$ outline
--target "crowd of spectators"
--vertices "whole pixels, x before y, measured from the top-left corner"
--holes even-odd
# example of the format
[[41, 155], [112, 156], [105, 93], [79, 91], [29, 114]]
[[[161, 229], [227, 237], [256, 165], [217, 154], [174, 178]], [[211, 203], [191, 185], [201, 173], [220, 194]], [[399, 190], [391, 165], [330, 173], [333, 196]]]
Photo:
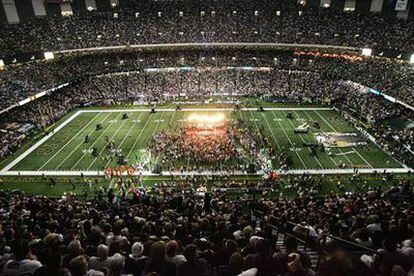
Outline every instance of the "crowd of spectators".
[[[336, 275], [339, 270], [348, 275], [405, 275], [413, 269], [413, 208], [409, 201], [414, 189], [408, 180], [393, 180], [391, 176], [383, 175], [386, 182], [395, 184], [384, 190], [376, 188], [363, 192], [331, 194], [315, 197], [311, 190], [319, 190], [324, 184], [324, 179], [318, 176], [304, 175], [299, 176], [288, 176], [283, 183], [286, 189], [293, 188], [301, 190], [294, 198], [265, 196], [252, 197], [248, 192], [238, 197], [233, 197], [221, 188], [206, 192], [191, 187], [196, 184], [189, 180], [186, 189], [175, 189], [173, 185], [149, 191], [144, 189], [119, 196], [112, 186], [100, 189], [94, 199], [80, 199], [75, 197], [49, 198], [41, 196], [29, 196], [16, 192], [1, 191], [1, 211], [0, 246], [2, 275], [210, 275], [316, 275]], [[297, 236], [304, 235], [308, 239], [322, 246], [327, 254], [323, 256], [318, 268], [311, 264], [308, 253], [298, 249], [298, 241], [290, 237], [284, 240], [284, 248], [277, 243], [278, 237], [272, 229], [271, 224], [282, 231], [287, 230], [287, 222], [298, 223], [292, 230]], [[372, 249], [364, 252], [343, 251], [333, 237], [339, 237]], [[229, 186], [247, 186], [234, 180], [227, 180]], [[263, 182], [254, 186], [270, 185]], [[255, 210], [259, 211], [265, 215], [256, 215]], [[399, 270], [401, 274], [390, 273]]]
[[228, 1], [224, 2], [208, 1], [204, 2], [182, 1], [169, 1], [167, 6], [164, 2], [148, 2], [126, 10], [110, 12], [95, 12], [60, 18], [41, 18], [22, 24], [2, 26], [0, 37], [0, 52], [11, 55], [22, 52], [45, 51], [121, 45], [199, 42], [261, 42], [335, 45], [340, 46], [361, 47], [410, 51], [414, 49], [414, 43], [412, 35], [414, 31], [412, 21], [370, 13], [364, 14], [327, 9], [305, 10], [303, 6], [292, 1], [254, 1], [250, 3], [243, 1]]
[[[203, 123], [193, 124], [187, 121], [180, 129], [168, 132], [164, 131], [154, 135], [150, 142], [149, 148], [153, 156], [157, 158], [162, 166], [170, 171], [208, 170], [215, 171], [246, 171], [249, 165], [254, 164], [255, 168], [260, 163], [266, 163], [261, 160], [262, 149], [270, 147], [270, 143], [265, 139], [261, 137], [259, 133], [252, 132], [250, 128], [241, 120], [232, 120], [224, 118], [218, 125], [211, 125], [207, 120]], [[245, 163], [247, 159], [252, 163]], [[266, 143], [265, 147], [262, 145]]]
[[[20, 101], [57, 86], [95, 76], [124, 72], [136, 72], [122, 75], [117, 74], [118, 78], [102, 78], [91, 82], [106, 85], [105, 80], [112, 86], [124, 84], [123, 95], [116, 91], [102, 91], [111, 98], [115, 92], [123, 101], [145, 93], [155, 99], [161, 95], [178, 95], [183, 92], [188, 95], [211, 96], [218, 93], [235, 94], [272, 93], [272, 87], [276, 86], [281, 94], [283, 90], [286, 97], [293, 97], [291, 90], [298, 92], [306, 89], [306, 95], [318, 92], [325, 83], [331, 80], [350, 80], [394, 97], [408, 104], [413, 105], [414, 70], [408, 64], [376, 59], [347, 59], [339, 56], [331, 57], [316, 56], [309, 54], [286, 52], [267, 53], [263, 52], [231, 52], [233, 53], [180, 51], [172, 53], [109, 53], [94, 55], [61, 57], [54, 61], [36, 61], [10, 66], [5, 70], [0, 72], [0, 110], [15, 105]], [[302, 82], [288, 81], [293, 75], [295, 79], [296, 70], [304, 77]], [[163, 72], [153, 72], [152, 68], [164, 68]], [[291, 71], [290, 75], [286, 75], [283, 71]], [[303, 76], [302, 71], [310, 72]], [[175, 71], [167, 70], [176, 67]], [[256, 70], [248, 70], [251, 66]]]
[[[284, 53], [273, 59], [267, 54], [257, 54], [235, 53], [232, 57], [197, 53], [189, 54], [184, 57], [180, 53], [173, 55], [153, 55], [137, 57], [131, 53], [124, 55], [115, 55], [113, 60], [105, 59], [113, 56], [88, 56], [81, 59], [74, 58], [50, 63], [51, 67], [56, 66], [56, 73], [63, 81], [66, 71], [65, 66], [57, 70], [58, 65], [64, 63], [73, 71], [70, 85], [41, 98], [2, 114], [1, 125], [3, 139], [0, 152], [3, 156], [22, 144], [29, 133], [44, 128], [57, 120], [72, 109], [78, 106], [110, 104], [123, 104], [176, 101], [185, 100], [198, 100], [214, 98], [228, 98], [239, 99], [243, 96], [259, 97], [265, 100], [284, 102], [308, 102], [329, 104], [352, 115], [373, 128], [375, 136], [395, 156], [408, 165], [412, 165], [412, 150], [410, 146], [410, 130], [397, 133], [387, 125], [387, 120], [396, 117], [412, 119], [414, 115], [408, 109], [367, 92], [354, 83], [345, 81], [350, 79], [363, 84], [367, 84], [361, 77], [367, 69], [374, 81], [382, 75], [388, 75], [391, 82], [397, 79], [391, 72], [400, 73], [392, 68], [384, 74], [380, 72], [381, 66], [372, 61], [351, 61], [341, 58], [313, 58]], [[47, 82], [48, 77], [40, 74], [36, 81], [36, 75], [29, 75], [27, 70], [28, 78], [32, 79], [34, 83]], [[8, 75], [13, 76], [15, 71], [5, 71], [4, 76]], [[82, 74], [84, 67], [90, 69], [86, 74]], [[413, 87], [406, 85], [408, 95]]]

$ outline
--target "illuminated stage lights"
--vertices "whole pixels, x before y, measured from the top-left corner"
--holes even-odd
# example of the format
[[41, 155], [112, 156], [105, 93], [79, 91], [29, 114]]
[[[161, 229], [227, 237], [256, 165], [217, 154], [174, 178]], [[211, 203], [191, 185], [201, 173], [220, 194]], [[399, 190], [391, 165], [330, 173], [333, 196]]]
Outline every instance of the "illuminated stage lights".
[[52, 52], [45, 52], [44, 54], [44, 58], [47, 60], [51, 60], [54, 59], [54, 53]]
[[211, 115], [203, 114], [193, 113], [188, 116], [187, 120], [191, 126], [192, 125], [197, 126], [197, 127], [210, 128], [223, 126], [225, 122], [225, 117], [224, 113], [216, 113]]
[[362, 50], [362, 54], [363, 56], [367, 56], [367, 57], [372, 55], [372, 49], [368, 48], [363, 48]]

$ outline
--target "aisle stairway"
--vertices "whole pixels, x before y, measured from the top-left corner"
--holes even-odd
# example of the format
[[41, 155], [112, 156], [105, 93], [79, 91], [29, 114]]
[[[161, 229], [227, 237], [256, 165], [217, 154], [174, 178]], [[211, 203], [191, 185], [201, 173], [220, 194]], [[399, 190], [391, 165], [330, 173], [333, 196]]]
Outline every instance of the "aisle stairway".
[[[301, 251], [305, 252], [309, 257], [311, 262], [311, 267], [315, 270], [317, 270], [319, 258], [320, 254], [316, 251], [312, 250], [308, 248], [305, 249], [304, 245], [300, 243], [298, 245], [298, 250]], [[286, 247], [284, 245], [285, 234], [279, 232], [278, 237], [276, 244], [279, 249], [284, 253], [286, 251]]]

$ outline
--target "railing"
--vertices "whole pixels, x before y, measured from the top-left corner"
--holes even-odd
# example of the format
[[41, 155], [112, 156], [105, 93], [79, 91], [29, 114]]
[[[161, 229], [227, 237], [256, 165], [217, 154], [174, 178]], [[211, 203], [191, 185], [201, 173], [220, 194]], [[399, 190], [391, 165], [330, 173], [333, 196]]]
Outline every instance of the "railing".
[[[265, 220], [266, 225], [276, 231], [272, 232], [272, 233], [277, 241], [280, 233], [284, 233], [284, 240], [288, 237], [292, 237], [300, 244], [304, 246], [305, 251], [308, 249], [318, 253], [318, 260], [315, 269], [319, 267], [320, 262], [324, 256], [328, 255], [329, 251], [327, 245], [328, 240], [337, 242], [344, 250], [352, 252], [354, 254], [362, 255], [363, 254], [376, 255], [380, 254], [377, 250], [356, 243], [333, 235], [328, 235], [320, 239], [316, 239], [309, 236], [309, 230], [306, 226], [278, 217], [272, 215], [268, 215], [264, 212], [259, 210], [253, 210], [252, 215], [262, 221]], [[300, 228], [304, 230], [302, 234], [292, 230]]]
[[157, 50], [178, 48], [185, 49], [207, 48], [210, 49], [227, 47], [238, 48], [245, 48], [288, 49], [313, 49], [346, 52], [361, 54], [362, 48], [333, 45], [308, 44], [280, 43], [264, 43], [234, 42], [232, 43], [175, 43], [153, 44], [141, 44], [125, 45], [109, 46], [97, 47], [74, 49], [70, 49], [53, 51], [54, 54], [64, 54], [81, 53], [105, 51], [118, 50], [138, 49], [139, 50]]

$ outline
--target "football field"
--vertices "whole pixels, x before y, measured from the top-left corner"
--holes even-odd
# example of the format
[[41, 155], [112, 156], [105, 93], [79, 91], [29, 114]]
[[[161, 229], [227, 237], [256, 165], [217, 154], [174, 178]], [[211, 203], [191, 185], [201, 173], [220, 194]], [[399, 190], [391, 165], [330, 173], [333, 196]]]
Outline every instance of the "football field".
[[[366, 145], [357, 145], [353, 144], [330, 147], [313, 155], [308, 145], [317, 143], [317, 136], [335, 134], [357, 135], [362, 137], [355, 128], [349, 125], [336, 111], [326, 108], [269, 108], [261, 113], [254, 108], [237, 110], [220, 108], [191, 108], [179, 110], [165, 108], [159, 109], [154, 113], [150, 113], [148, 109], [107, 109], [103, 110], [95, 109], [81, 109], [60, 123], [49, 133], [26, 150], [17, 154], [0, 172], [4, 175], [23, 174], [30, 175], [53, 174], [60, 175], [75, 175], [81, 173], [92, 175], [103, 174], [105, 168], [118, 166], [116, 158], [112, 159], [105, 158], [106, 145], [108, 140], [114, 141], [117, 149], [128, 160], [128, 164], [136, 164], [148, 162], [147, 172], [150, 173], [153, 165], [157, 162], [148, 150], [149, 142], [154, 135], [162, 131], [169, 132], [184, 126], [190, 113], [207, 114], [224, 113], [227, 120], [239, 119], [245, 122], [251, 129], [263, 135], [272, 143], [277, 155], [285, 151], [293, 161], [289, 169], [297, 173], [309, 172], [318, 173], [327, 173], [350, 172], [356, 167], [370, 171], [377, 169], [393, 169], [397, 172], [405, 170], [402, 165], [395, 161], [376, 145], [364, 138]], [[310, 126], [308, 133], [295, 133], [295, 129], [306, 124]], [[275, 156], [271, 156], [274, 168], [278, 169]], [[313, 127], [314, 122], [318, 122], [320, 127]], [[103, 127], [99, 130], [95, 129], [98, 124]], [[294, 116], [291, 119], [287, 118], [288, 113]], [[122, 118], [125, 113], [128, 118]], [[84, 141], [88, 135], [89, 139]]]

